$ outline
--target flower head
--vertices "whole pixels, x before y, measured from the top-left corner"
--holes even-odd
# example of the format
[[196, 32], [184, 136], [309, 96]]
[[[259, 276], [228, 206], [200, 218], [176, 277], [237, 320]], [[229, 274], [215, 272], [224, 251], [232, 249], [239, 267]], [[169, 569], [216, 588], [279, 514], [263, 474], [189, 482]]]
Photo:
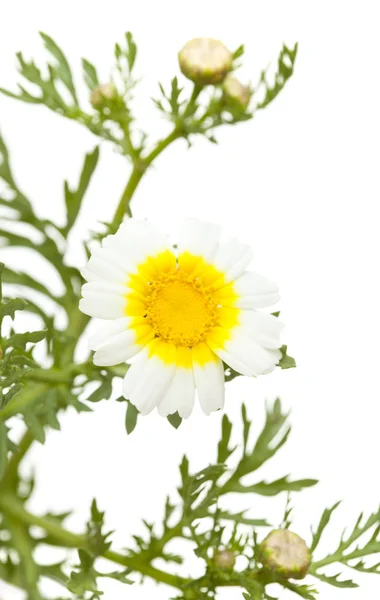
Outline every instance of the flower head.
[[100, 85], [92, 90], [90, 97], [90, 101], [94, 108], [99, 108], [103, 106], [107, 101], [111, 101], [115, 99], [117, 95], [117, 91], [115, 85], [110, 82], [105, 84]]
[[285, 578], [291, 578], [300, 579], [306, 576], [310, 563], [310, 552], [304, 540], [295, 533], [286, 529], [278, 529], [271, 532], [260, 545], [260, 560], [264, 566], [266, 568]]
[[223, 83], [223, 91], [225, 99], [230, 103], [240, 108], [244, 109], [248, 106], [251, 96], [251, 91], [249, 87], [242, 84], [237, 78], [230, 74], [228, 74]]
[[179, 54], [179, 62], [182, 73], [188, 78], [199, 85], [204, 85], [221, 83], [232, 66], [233, 56], [232, 54], [221, 41], [208, 38], [196, 38], [186, 43]]
[[252, 258], [250, 247], [235, 240], [221, 241], [219, 226], [191, 218], [184, 222], [176, 252], [165, 236], [147, 221], [129, 219], [122, 224], [116, 234], [104, 238], [100, 249], [94, 251], [82, 274], [89, 283], [83, 284], [80, 308], [85, 314], [110, 321], [90, 339], [90, 348], [95, 350], [94, 363], [100, 366], [111, 366], [128, 360], [138, 354], [125, 376], [123, 393], [144, 415], [156, 408], [164, 416], [178, 412], [181, 417], [188, 417], [193, 409], [196, 388], [201, 407], [207, 415], [224, 406], [224, 362], [241, 374], [255, 376], [272, 371], [281, 357], [279, 337], [283, 326], [276, 317], [256, 310], [274, 303], [279, 299], [277, 287], [261, 275], [245, 270]]
[[214, 562], [216, 567], [223, 569], [229, 570], [233, 568], [235, 564], [236, 560], [235, 554], [230, 550], [223, 549], [225, 550], [217, 550], [214, 555]]

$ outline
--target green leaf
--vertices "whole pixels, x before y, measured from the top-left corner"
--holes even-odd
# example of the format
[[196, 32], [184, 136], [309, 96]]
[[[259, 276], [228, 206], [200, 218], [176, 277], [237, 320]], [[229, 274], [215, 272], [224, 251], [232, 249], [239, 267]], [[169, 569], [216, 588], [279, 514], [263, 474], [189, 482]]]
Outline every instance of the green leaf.
[[173, 414], [168, 416], [167, 419], [172, 426], [176, 429], [178, 429], [182, 422], [182, 419], [177, 412]]
[[100, 85], [99, 80], [97, 72], [96, 67], [87, 60], [82, 58], [82, 65], [84, 73], [84, 79], [86, 83], [90, 90], [92, 90]]
[[271, 525], [264, 519], [255, 519], [246, 517], [245, 514], [246, 510], [238, 513], [230, 513], [227, 511], [218, 511], [218, 518], [221, 520], [225, 520], [240, 524], [248, 525], [252, 527], [267, 527]]
[[105, 513], [100, 511], [97, 506], [96, 500], [94, 499], [91, 506], [91, 518], [87, 525], [87, 543], [91, 551], [94, 556], [99, 556], [105, 553], [109, 548], [111, 544], [108, 539], [112, 532], [103, 533], [104, 517]]
[[83, 199], [88, 187], [97, 164], [99, 156], [99, 147], [97, 146], [92, 153], [86, 154], [77, 189], [72, 190], [70, 189], [67, 181], [65, 181], [64, 187], [67, 219], [66, 232], [70, 230], [74, 224], [78, 215]]
[[290, 492], [294, 492], [301, 491], [306, 488], [311, 487], [317, 484], [318, 480], [313, 479], [289, 480], [289, 476], [286, 476], [269, 483], [265, 481], [262, 481], [253, 485], [249, 485], [235, 484], [231, 491], [242, 493], [254, 493], [265, 496], [273, 496], [285, 491]]
[[[25, 300], [17, 298], [18, 299], [11, 299], [6, 301], [0, 305], [0, 319], [6, 316], [10, 316], [13, 320], [14, 318], [15, 311], [22, 310], [26, 307], [27, 303]], [[3, 279], [6, 281], [6, 278]]]
[[7, 429], [3, 421], [0, 420], [0, 482], [6, 470], [8, 459], [8, 446]]
[[282, 358], [280, 360], [278, 364], [279, 367], [283, 369], [287, 369], [296, 367], [296, 363], [295, 359], [288, 355], [287, 352], [287, 346], [283, 345], [280, 350], [282, 354]]
[[234, 51], [233, 56], [233, 60], [237, 60], [239, 58], [243, 55], [245, 50], [244, 45], [241, 45]]
[[[61, 299], [55, 295], [46, 288], [44, 284], [35, 279], [26, 273], [14, 271], [8, 268], [5, 268], [2, 276], [3, 282], [10, 284], [21, 285], [35, 290], [43, 294], [57, 302], [61, 304]], [[24, 302], [24, 308], [28, 305], [24, 300], [19, 300], [19, 302]]]
[[289, 48], [284, 44], [278, 58], [276, 73], [275, 73], [273, 85], [268, 84], [265, 70], [262, 72], [259, 86], [264, 86], [265, 91], [263, 100], [257, 104], [256, 109], [262, 109], [269, 105], [277, 96], [282, 90], [289, 79], [293, 74], [296, 57], [297, 56], [298, 44], [295, 44], [294, 48]]
[[237, 447], [229, 448], [229, 444], [232, 430], [232, 424], [228, 418], [228, 416], [224, 413], [222, 421], [222, 436], [220, 441], [218, 445], [218, 455], [217, 462], [221, 464], [226, 462], [226, 461], [236, 448]]
[[317, 600], [317, 596], [318, 592], [314, 587], [307, 585], [302, 584], [298, 584], [288, 581], [282, 580], [281, 585], [287, 589], [291, 590], [293, 592], [306, 600]]
[[328, 524], [334, 511], [337, 509], [341, 502], [339, 501], [330, 508], [325, 509], [321, 517], [320, 521], [316, 530], [313, 534], [312, 541], [310, 547], [310, 552], [313, 553], [317, 547], [320, 541], [322, 534], [324, 530]]
[[109, 399], [112, 393], [112, 378], [110, 377], [103, 381], [95, 391], [91, 393], [87, 400], [87, 401], [92, 402], [98, 402], [107, 399]]
[[139, 413], [139, 412], [135, 406], [128, 400], [127, 401], [127, 406], [125, 424], [127, 434], [131, 434], [134, 430], [136, 426]]
[[43, 340], [46, 336], [46, 330], [40, 330], [42, 331], [37, 331], [21, 333], [17, 333], [12, 335], [6, 340], [4, 344], [4, 348], [12, 347], [16, 347], [25, 350], [26, 344], [31, 343], [37, 343]]
[[[286, 425], [288, 414], [282, 412], [280, 399], [277, 398], [272, 408], [267, 407], [266, 421], [262, 430], [251, 453], [245, 455], [242, 459], [238, 467], [237, 471], [240, 476], [254, 471], [261, 467], [264, 463], [274, 456], [279, 449], [285, 444], [290, 432], [290, 426]], [[246, 439], [249, 429], [246, 421], [245, 423], [246, 432], [245, 430], [244, 438]]]
[[65, 85], [72, 97], [75, 105], [78, 105], [78, 101], [69, 64], [63, 52], [52, 38], [43, 32], [39, 33], [44, 42], [47, 49], [52, 55], [56, 59], [57, 63], [53, 68], [54, 76], [60, 79]]
[[335, 575], [328, 576], [320, 573], [314, 573], [312, 574], [323, 582], [333, 586], [333, 587], [344, 588], [355, 588], [360, 587], [354, 581], [350, 580], [337, 579], [341, 576], [341, 572]]

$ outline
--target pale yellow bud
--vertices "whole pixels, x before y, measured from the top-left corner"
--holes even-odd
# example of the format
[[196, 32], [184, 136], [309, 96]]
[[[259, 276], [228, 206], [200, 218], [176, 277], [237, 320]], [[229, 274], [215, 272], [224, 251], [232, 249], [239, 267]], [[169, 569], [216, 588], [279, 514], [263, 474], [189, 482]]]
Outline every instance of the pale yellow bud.
[[182, 73], [188, 78], [199, 85], [204, 85], [221, 83], [231, 68], [233, 58], [232, 54], [221, 41], [208, 38], [197, 38], [188, 42], [179, 53], [179, 62]]
[[214, 555], [214, 560], [215, 566], [221, 569], [232, 569], [235, 564], [235, 556], [233, 552], [229, 550], [217, 550]]
[[223, 83], [223, 91], [225, 99], [230, 103], [243, 109], [244, 109], [248, 106], [251, 96], [251, 91], [249, 87], [244, 85], [235, 77], [231, 74], [228, 74]]
[[283, 578], [289, 578], [302, 579], [307, 574], [311, 559], [310, 552], [304, 540], [295, 533], [285, 529], [279, 529], [271, 532], [260, 545], [259, 558], [265, 568], [272, 571]]
[[90, 101], [94, 108], [99, 108], [105, 105], [107, 101], [114, 100], [117, 96], [117, 92], [116, 88], [113, 83], [107, 83], [99, 86], [93, 89], [90, 96]]

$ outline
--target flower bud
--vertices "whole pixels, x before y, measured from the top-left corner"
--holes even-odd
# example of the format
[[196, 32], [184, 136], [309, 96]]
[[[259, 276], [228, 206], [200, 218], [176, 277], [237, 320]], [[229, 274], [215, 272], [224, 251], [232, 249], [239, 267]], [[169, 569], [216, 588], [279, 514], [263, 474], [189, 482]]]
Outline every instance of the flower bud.
[[197, 38], [188, 42], [182, 49], [179, 54], [179, 62], [182, 73], [188, 78], [199, 85], [204, 85], [221, 83], [232, 66], [233, 55], [221, 41], [208, 38]]
[[221, 569], [232, 569], [235, 564], [235, 556], [233, 552], [229, 550], [217, 550], [214, 555], [214, 560], [215, 566]]
[[0, 361], [3, 357], [3, 351], [0, 345]]
[[228, 74], [223, 83], [223, 90], [224, 96], [227, 102], [228, 103], [239, 108], [244, 109], [248, 106], [251, 96], [251, 91], [249, 87], [244, 85], [235, 77], [231, 74]]
[[117, 92], [116, 88], [113, 83], [109, 83], [103, 84], [93, 89], [90, 96], [90, 102], [94, 108], [100, 108], [105, 105], [109, 101], [114, 100], [117, 96]]
[[309, 550], [304, 540], [296, 534], [286, 529], [279, 529], [271, 532], [260, 545], [259, 556], [260, 561], [266, 569], [270, 570], [282, 577], [287, 579], [289, 578], [302, 579], [307, 573], [311, 559]]

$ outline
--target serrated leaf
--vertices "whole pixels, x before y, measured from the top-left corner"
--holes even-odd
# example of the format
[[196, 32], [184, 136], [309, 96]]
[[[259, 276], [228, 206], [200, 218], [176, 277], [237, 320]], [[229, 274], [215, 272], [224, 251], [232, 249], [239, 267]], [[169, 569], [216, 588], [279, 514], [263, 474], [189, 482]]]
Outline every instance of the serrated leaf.
[[254, 493], [265, 496], [273, 496], [285, 491], [288, 492], [296, 492], [301, 491], [306, 488], [311, 487], [317, 484], [318, 480], [313, 479], [289, 480], [289, 476], [286, 476], [272, 482], [261, 481], [261, 482], [251, 485], [244, 485], [236, 483], [235, 485], [231, 487], [230, 491], [241, 493]]
[[4, 348], [12, 347], [17, 348], [24, 350], [27, 344], [31, 343], [35, 344], [43, 340], [46, 336], [46, 330], [37, 331], [20, 333], [13, 334], [5, 340], [4, 344]]
[[334, 575], [329, 576], [324, 574], [313, 572], [313, 575], [323, 582], [328, 584], [334, 587], [341, 588], [355, 588], [360, 587], [354, 581], [350, 580], [338, 579], [341, 577], [341, 573]]
[[328, 524], [334, 511], [337, 509], [341, 502], [339, 501], [330, 508], [325, 509], [322, 515], [319, 523], [316, 530], [313, 534], [312, 541], [310, 547], [310, 552], [313, 553], [317, 547], [320, 541], [322, 534], [324, 530]]
[[76, 106], [78, 102], [72, 76], [70, 67], [66, 58], [62, 50], [51, 37], [44, 33], [40, 31], [40, 35], [44, 42], [47, 49], [57, 61], [57, 65], [53, 67], [55, 76], [60, 78], [70, 93]]
[[11, 299], [4, 302], [0, 305], [0, 319], [6, 316], [10, 316], [14, 320], [14, 315], [16, 311], [20, 310], [24, 310], [27, 304], [25, 300], [17, 298], [18, 299]]
[[99, 148], [98, 146], [90, 153], [86, 154], [80, 177], [79, 184], [77, 189], [70, 189], [66, 180], [64, 186], [66, 210], [66, 216], [67, 222], [66, 229], [67, 233], [73, 226], [79, 213], [84, 196], [87, 190], [93, 174], [97, 165], [99, 157]]
[[273, 85], [268, 84], [265, 71], [262, 72], [260, 83], [265, 87], [265, 92], [263, 100], [257, 104], [256, 109], [262, 109], [269, 105], [277, 96], [282, 90], [289, 79], [293, 74], [296, 57], [297, 56], [298, 44], [295, 44], [294, 48], [289, 48], [284, 44], [278, 58], [276, 72], [274, 76], [274, 81]]
[[224, 413], [222, 421], [222, 434], [221, 439], [218, 445], [218, 452], [217, 463], [225, 463], [229, 456], [234, 452], [235, 448], [229, 448], [229, 444], [232, 430], [232, 424], [225, 413]]
[[[277, 398], [272, 408], [267, 407], [266, 421], [262, 430], [251, 453], [246, 454], [243, 458], [238, 467], [238, 472], [240, 476], [255, 471], [276, 454], [277, 451], [285, 444], [290, 432], [290, 426], [286, 425], [288, 417], [288, 413], [282, 413], [281, 402]], [[247, 433], [244, 434], [246, 439]], [[247, 427], [247, 422], [244, 426]]]

